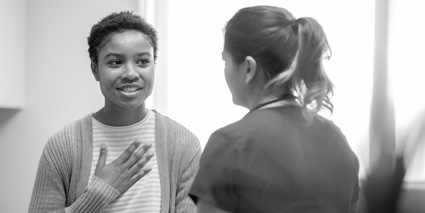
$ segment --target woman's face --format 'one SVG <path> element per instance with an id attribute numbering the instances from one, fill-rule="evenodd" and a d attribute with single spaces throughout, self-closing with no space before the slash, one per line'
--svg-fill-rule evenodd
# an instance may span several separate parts
<path id="1" fill-rule="evenodd" d="M 224 48 L 224 49 L 222 53 L 222 57 L 225 62 L 225 70 L 224 68 L 226 82 L 232 95 L 233 103 L 241 106 L 246 107 L 246 96 L 245 91 L 246 87 L 245 80 L 243 73 L 239 64 L 235 63 L 232 57 L 228 51 Z"/>
<path id="2" fill-rule="evenodd" d="M 95 69 L 94 74 L 96 79 L 100 84 L 101 91 L 105 98 L 105 108 L 125 109 L 130 109 L 140 107 L 144 107 L 144 101 L 149 97 L 152 92 L 153 86 L 155 65 L 153 56 L 153 48 L 149 42 L 141 32 L 130 30 L 120 33 L 114 34 L 103 48 L 100 50 L 98 58 L 98 65 Z"/>

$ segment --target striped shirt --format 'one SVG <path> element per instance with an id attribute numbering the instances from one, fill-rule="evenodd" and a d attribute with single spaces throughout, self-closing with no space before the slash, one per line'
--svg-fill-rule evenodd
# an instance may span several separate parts
<path id="1" fill-rule="evenodd" d="M 101 123 L 92 117 L 93 137 L 93 153 L 90 177 L 92 177 L 94 173 L 100 152 L 100 147 L 103 142 L 108 146 L 108 155 L 105 163 L 108 164 L 120 156 L 135 140 L 139 139 L 142 143 L 139 148 L 144 144 L 153 144 L 149 151 L 155 153 L 155 112 L 149 110 L 147 116 L 142 120 L 137 123 L 127 126 L 109 126 Z M 156 213 L 160 212 L 161 198 L 160 182 L 156 155 L 155 154 L 145 166 L 151 168 L 151 171 L 120 196 L 106 206 L 103 212 L 107 213 L 112 212 L 128 213 L 139 212 Z"/>

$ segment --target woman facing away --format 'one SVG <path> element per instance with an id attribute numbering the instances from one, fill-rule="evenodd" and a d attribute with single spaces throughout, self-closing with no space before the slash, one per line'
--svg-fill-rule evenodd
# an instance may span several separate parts
<path id="1" fill-rule="evenodd" d="M 50 138 L 45 146 L 40 161 L 28 212 L 160 212 L 164 213 L 173 212 L 196 212 L 196 206 L 187 195 L 198 168 L 201 151 L 199 141 L 193 133 L 175 121 L 145 106 L 145 100 L 151 95 L 154 81 L 155 63 L 157 56 L 157 34 L 155 29 L 139 16 L 127 11 L 107 15 L 93 26 L 88 40 L 91 69 L 105 99 L 105 106 L 99 110 L 69 124 Z"/>
<path id="2" fill-rule="evenodd" d="M 331 54 L 325 34 L 321 26 L 315 19 L 306 17 L 297 19 L 286 9 L 273 6 L 255 6 L 241 9 L 226 23 L 222 56 L 225 63 L 225 78 L 233 98 L 233 102 L 250 110 L 242 119 L 217 130 L 211 135 L 202 155 L 199 169 L 189 194 L 197 204 L 198 213 L 214 212 L 253 213 L 301 213 L 312 212 L 335 213 L 354 212 L 359 190 L 358 176 L 359 162 L 337 125 L 317 114 L 324 107 L 332 112 L 333 106 L 330 100 L 334 87 L 322 67 L 322 59 Z"/>

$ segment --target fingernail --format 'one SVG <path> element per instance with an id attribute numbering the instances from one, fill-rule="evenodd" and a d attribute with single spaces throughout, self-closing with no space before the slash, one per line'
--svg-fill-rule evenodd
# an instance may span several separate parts
<path id="1" fill-rule="evenodd" d="M 107 148 L 105 147 L 107 146 L 103 143 L 102 143 L 100 148 L 103 149 Z"/>
<path id="2" fill-rule="evenodd" d="M 151 153 L 146 153 L 145 156 L 146 159 L 148 160 L 152 158 L 153 154 Z"/>

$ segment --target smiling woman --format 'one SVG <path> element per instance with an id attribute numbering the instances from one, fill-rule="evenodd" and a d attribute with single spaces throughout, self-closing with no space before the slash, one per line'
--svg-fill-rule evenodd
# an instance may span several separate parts
<path id="1" fill-rule="evenodd" d="M 182 125 L 156 111 L 147 108 L 145 102 L 152 92 L 157 53 L 157 37 L 156 30 L 142 18 L 130 12 L 125 11 L 108 15 L 92 27 L 88 40 L 92 74 L 98 83 L 105 100 L 104 106 L 99 110 L 69 124 L 50 138 L 43 151 L 40 161 L 30 204 L 29 212 L 44 212 L 48 211 L 75 212 L 195 212 L 195 206 L 187 194 L 196 173 L 201 150 L 197 137 Z"/>
<path id="2" fill-rule="evenodd" d="M 129 125 L 141 120 L 146 116 L 147 111 L 144 102 L 151 94 L 153 85 L 155 64 L 154 57 L 154 49 L 147 38 L 138 31 L 126 31 L 124 32 L 115 34 L 110 38 L 108 43 L 103 47 L 99 53 L 99 61 L 92 64 L 92 71 L 97 81 L 99 81 L 101 90 L 105 98 L 105 107 L 101 110 L 94 114 L 94 117 L 105 124 L 114 125 L 114 121 L 122 119 L 112 118 L 112 121 L 108 121 L 110 111 L 123 112 L 120 108 L 130 111 L 125 113 L 132 116 L 122 120 L 126 122 L 118 125 Z M 114 113 L 114 116 L 122 117 L 120 114 Z"/>

